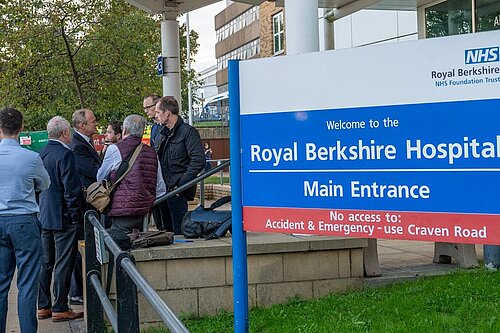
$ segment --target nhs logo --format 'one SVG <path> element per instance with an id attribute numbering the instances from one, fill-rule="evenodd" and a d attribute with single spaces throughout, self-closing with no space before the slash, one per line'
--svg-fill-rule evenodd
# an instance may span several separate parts
<path id="1" fill-rule="evenodd" d="M 500 49 L 497 45 L 497 47 L 491 47 L 465 50 L 465 64 L 475 64 L 479 63 L 498 62 L 500 61 Z"/>

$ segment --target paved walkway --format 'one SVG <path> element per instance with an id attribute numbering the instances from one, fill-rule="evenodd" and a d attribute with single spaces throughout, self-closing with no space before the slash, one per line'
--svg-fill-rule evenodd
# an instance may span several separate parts
<path id="1" fill-rule="evenodd" d="M 442 274 L 456 269 L 458 266 L 451 264 L 433 264 L 434 243 L 428 242 L 405 241 L 397 240 L 378 240 L 378 247 L 379 260 L 382 276 L 374 278 L 365 278 L 366 285 L 376 286 L 392 282 L 432 275 Z M 44 333 L 64 333 L 75 332 L 82 333 L 86 331 L 83 319 L 59 323 L 54 323 L 49 319 L 39 321 L 39 332 Z M 11 333 L 20 332 L 17 314 L 17 290 L 14 284 L 9 295 L 9 309 L 7 323 L 7 332 Z M 481 245 L 476 245 L 476 250 L 479 260 L 483 257 Z M 83 306 L 74 306 L 73 308 L 78 311 L 83 311 Z"/>
<path id="2" fill-rule="evenodd" d="M 53 323 L 50 318 L 43 320 L 39 320 L 39 327 L 38 332 L 43 333 L 67 333 L 71 332 L 82 333 L 86 332 L 84 321 L 83 319 L 57 323 Z M 20 331 L 19 323 L 17 313 L 17 288 L 15 284 L 15 276 L 9 293 L 7 324 L 7 329 L 6 333 L 19 333 Z M 83 306 L 70 306 L 76 311 L 83 311 Z"/>

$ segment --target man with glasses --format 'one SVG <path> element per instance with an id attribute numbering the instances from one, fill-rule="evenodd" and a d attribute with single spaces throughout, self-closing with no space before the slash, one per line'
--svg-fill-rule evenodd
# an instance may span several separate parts
<path id="1" fill-rule="evenodd" d="M 155 147 L 154 143 L 155 139 L 158 135 L 161 129 L 161 125 L 155 121 L 156 111 L 156 104 L 161 97 L 155 94 L 152 94 L 145 97 L 143 101 L 143 109 L 147 116 L 152 122 L 150 137 L 150 146 Z"/>

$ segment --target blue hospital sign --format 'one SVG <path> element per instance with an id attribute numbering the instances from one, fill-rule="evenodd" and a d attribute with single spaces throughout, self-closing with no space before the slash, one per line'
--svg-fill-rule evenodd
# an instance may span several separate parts
<path id="1" fill-rule="evenodd" d="M 500 31 L 419 41 L 241 62 L 239 66 L 241 119 L 243 217 L 245 230 L 252 231 L 302 233 L 362 237 L 408 239 L 447 242 L 500 244 L 500 72 L 499 51 Z M 281 79 L 282 86 L 262 80 L 260 73 L 271 72 Z"/>

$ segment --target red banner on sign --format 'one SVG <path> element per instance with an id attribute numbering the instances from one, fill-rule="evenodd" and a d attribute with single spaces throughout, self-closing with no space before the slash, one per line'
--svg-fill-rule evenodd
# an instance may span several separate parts
<path id="1" fill-rule="evenodd" d="M 355 210 L 324 209 L 273 208 L 251 207 L 243 207 L 244 231 L 250 231 L 323 235 L 376 238 L 416 240 L 442 242 L 500 245 L 500 215 L 403 212 Z"/>

